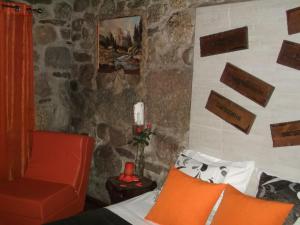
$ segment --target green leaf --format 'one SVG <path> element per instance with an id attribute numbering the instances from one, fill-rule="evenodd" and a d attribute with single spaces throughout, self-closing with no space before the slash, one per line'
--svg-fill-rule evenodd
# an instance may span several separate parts
<path id="1" fill-rule="evenodd" d="M 152 133 L 154 135 L 156 135 L 155 132 L 152 132 L 151 129 L 147 128 L 145 128 L 141 133 L 137 134 L 134 135 L 132 139 L 132 140 L 129 141 L 128 144 L 133 144 L 135 146 L 139 145 L 148 146 L 150 142 L 151 137 Z"/>

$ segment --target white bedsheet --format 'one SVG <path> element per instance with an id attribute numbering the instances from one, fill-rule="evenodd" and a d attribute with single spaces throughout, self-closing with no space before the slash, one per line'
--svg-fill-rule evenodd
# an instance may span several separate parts
<path id="1" fill-rule="evenodd" d="M 151 222 L 144 219 L 144 218 L 152 207 L 154 205 L 155 191 L 151 191 L 139 196 L 119 203 L 111 205 L 107 207 L 106 208 L 118 215 L 130 223 L 134 225 L 151 225 L 156 224 Z"/>
<path id="2" fill-rule="evenodd" d="M 106 207 L 108 209 L 121 217 L 130 223 L 134 225 L 155 225 L 155 223 L 145 220 L 144 218 L 148 213 L 152 207 L 155 203 L 154 198 L 155 200 L 156 193 L 155 191 L 151 191 L 137 197 Z M 207 221 L 211 221 L 210 217 Z M 210 222 L 206 223 L 210 225 Z"/>

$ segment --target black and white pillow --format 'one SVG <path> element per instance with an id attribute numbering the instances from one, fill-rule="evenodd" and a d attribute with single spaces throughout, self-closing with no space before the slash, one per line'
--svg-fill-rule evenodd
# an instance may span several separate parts
<path id="1" fill-rule="evenodd" d="M 175 164 L 175 167 L 179 170 L 188 175 L 211 183 L 223 183 L 228 172 L 228 168 L 226 166 L 222 166 L 210 165 L 206 163 L 196 160 L 191 157 L 186 155 L 183 153 L 181 153 L 178 158 Z"/>
<path id="2" fill-rule="evenodd" d="M 279 178 L 278 177 L 269 175 L 263 172 L 260 177 L 259 183 L 258 190 L 256 197 L 263 199 L 270 200 L 272 200 L 284 202 L 295 204 L 295 205 L 285 222 L 284 225 L 291 225 L 295 223 L 296 221 L 300 216 L 300 183 L 297 183 Z"/>
<path id="3" fill-rule="evenodd" d="M 175 163 L 175 168 L 176 168 L 182 172 L 192 177 L 200 179 L 207 182 L 214 183 L 224 183 L 225 178 L 228 172 L 228 170 L 227 166 L 219 165 L 208 164 L 193 158 L 185 154 L 186 151 L 182 152 L 184 153 L 180 153 Z M 163 188 L 163 185 L 161 188 L 157 189 L 155 194 L 154 201 L 156 201 L 160 193 Z"/>

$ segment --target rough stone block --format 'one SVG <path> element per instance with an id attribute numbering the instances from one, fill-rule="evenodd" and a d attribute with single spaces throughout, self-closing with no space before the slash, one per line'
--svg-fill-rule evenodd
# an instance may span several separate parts
<path id="1" fill-rule="evenodd" d="M 66 24 L 66 21 L 62 20 L 54 19 L 46 19 L 44 20 L 39 20 L 39 23 L 44 24 L 51 24 L 57 26 L 62 26 Z"/>
<path id="2" fill-rule="evenodd" d="M 55 17 L 56 19 L 65 20 L 69 20 L 71 19 L 72 11 L 72 5 L 71 7 L 68 3 L 64 2 L 60 2 L 56 4 L 54 8 Z"/>
<path id="3" fill-rule="evenodd" d="M 116 152 L 122 157 L 124 157 L 131 160 L 135 159 L 135 154 L 132 153 L 132 151 L 124 148 L 116 148 Z"/>
<path id="4" fill-rule="evenodd" d="M 95 29 L 94 25 L 95 27 L 97 23 L 97 20 L 94 14 L 90 13 L 85 13 L 84 15 L 84 19 L 87 25 L 92 28 Z"/>
<path id="5" fill-rule="evenodd" d="M 168 9 L 168 5 L 166 4 L 153 4 L 155 5 L 151 5 L 148 10 L 148 16 L 147 16 L 149 23 L 154 23 L 159 21 L 162 16 L 166 13 Z"/>
<path id="6" fill-rule="evenodd" d="M 114 1 L 108 0 L 104 0 L 104 1 L 99 10 L 99 14 L 102 15 L 110 15 L 114 13 L 116 8 L 115 5 Z"/>
<path id="7" fill-rule="evenodd" d="M 35 93 L 40 97 L 45 98 L 51 95 L 52 93 L 50 86 L 47 80 L 46 74 L 44 73 L 40 74 L 39 75 L 35 82 Z"/>
<path id="8" fill-rule="evenodd" d="M 99 146 L 95 151 L 94 156 L 94 160 L 95 168 L 97 172 L 99 175 L 104 174 L 109 174 L 113 176 L 119 175 L 120 172 L 122 167 L 122 162 L 114 151 L 112 147 L 108 145 L 103 145 L 105 146 Z"/>
<path id="9" fill-rule="evenodd" d="M 124 133 L 120 130 L 116 129 L 112 127 L 110 127 L 109 133 L 110 137 L 110 141 L 111 145 L 118 147 L 116 146 L 122 146 L 127 144 L 126 137 Z"/>
<path id="10" fill-rule="evenodd" d="M 91 55 L 86 53 L 75 52 L 73 53 L 74 59 L 78 62 L 90 62 L 92 58 L 91 59 Z"/>
<path id="11" fill-rule="evenodd" d="M 80 82 L 81 82 L 86 85 L 87 84 L 89 84 L 94 75 L 95 69 L 93 64 L 84 64 L 79 67 L 79 78 Z"/>
<path id="12" fill-rule="evenodd" d="M 53 74 L 52 74 L 54 77 L 63 78 L 69 79 L 71 75 L 69 72 L 53 72 Z"/>
<path id="13" fill-rule="evenodd" d="M 71 38 L 71 29 L 64 29 L 66 28 L 60 30 L 61 36 L 63 39 L 67 40 Z"/>
<path id="14" fill-rule="evenodd" d="M 33 31 L 33 37 L 36 44 L 42 45 L 46 45 L 50 43 L 55 41 L 57 37 L 56 32 L 53 26 L 45 25 L 40 25 L 36 27 L 35 28 Z"/>
<path id="15" fill-rule="evenodd" d="M 72 35 L 72 40 L 73 42 L 78 41 L 81 39 L 81 33 L 76 33 Z"/>
<path id="16" fill-rule="evenodd" d="M 132 0 L 128 3 L 128 7 L 131 8 L 135 8 L 142 7 L 142 6 L 146 7 L 148 6 L 150 1 L 148 0 Z"/>
<path id="17" fill-rule="evenodd" d="M 45 58 L 45 62 L 46 66 L 47 66 L 60 69 L 69 69 L 71 65 L 71 56 L 70 51 L 68 48 L 64 47 L 49 47 L 46 49 Z"/>
<path id="18" fill-rule="evenodd" d="M 73 8 L 75 12 L 81 12 L 88 8 L 89 6 L 89 1 L 85 0 L 75 0 Z"/>
<path id="19" fill-rule="evenodd" d="M 84 19 L 80 18 L 79 19 L 75 19 L 72 23 L 72 29 L 75 31 L 81 31 L 82 27 L 84 23 Z"/>
<path id="20" fill-rule="evenodd" d="M 109 141 L 110 140 L 109 127 L 108 125 L 104 123 L 101 123 L 97 125 L 97 136 L 101 139 L 102 143 L 106 143 L 106 145 Z"/>

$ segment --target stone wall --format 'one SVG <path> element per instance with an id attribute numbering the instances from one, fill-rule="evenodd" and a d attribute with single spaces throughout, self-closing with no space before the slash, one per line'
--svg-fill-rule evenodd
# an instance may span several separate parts
<path id="1" fill-rule="evenodd" d="M 194 10 L 188 9 L 186 3 L 162 1 L 113 1 L 91 1 L 90 5 L 79 0 L 74 2 L 74 10 L 72 23 L 73 57 L 72 85 L 77 88 L 71 89 L 72 111 L 71 120 L 73 129 L 80 133 L 89 133 L 96 137 L 97 141 L 91 173 L 89 189 L 90 194 L 104 201 L 109 201 L 105 188 L 105 182 L 108 176 L 118 175 L 123 168 L 124 162 L 129 161 L 134 161 L 136 148 L 126 144 L 132 138 L 133 104 L 140 100 L 145 102 L 146 110 L 146 120 L 151 121 L 156 131 L 157 135 L 152 138 L 150 146 L 146 150 L 146 176 L 156 180 L 160 184 L 163 180 L 168 170 L 169 166 L 173 164 L 178 152 L 185 147 L 188 135 L 192 74 L 192 49 L 194 26 L 193 16 Z M 122 69 L 112 74 L 98 73 L 96 62 L 96 27 L 98 19 L 104 19 L 129 16 L 138 15 L 142 17 L 144 30 L 143 35 L 143 56 L 141 72 L 141 76 L 124 74 Z M 81 57 L 75 58 L 75 54 L 88 56 L 83 61 Z"/>
<path id="2" fill-rule="evenodd" d="M 105 182 L 108 176 L 118 175 L 123 168 L 124 162 L 134 160 L 136 149 L 127 144 L 132 135 L 132 108 L 134 103 L 141 100 L 145 102 L 146 110 L 146 120 L 151 121 L 154 125 L 157 135 L 152 138 L 150 146 L 146 148 L 146 168 L 145 175 L 157 181 L 159 185 L 163 182 L 169 168 L 173 164 L 178 153 L 188 145 L 192 76 L 192 72 L 195 7 L 225 2 L 226 1 L 204 0 L 99 0 L 86 1 L 77 0 L 74 3 L 74 10 L 72 23 L 73 61 L 71 88 L 71 98 L 72 106 L 71 125 L 73 130 L 80 133 L 88 133 L 96 137 L 97 143 L 94 155 L 89 188 L 89 194 L 107 202 L 109 198 L 105 190 Z M 96 25 L 98 20 L 136 15 L 141 16 L 143 21 L 143 59 L 141 71 L 141 76 L 125 75 L 122 69 L 112 74 L 98 73 L 96 62 Z"/>
<path id="3" fill-rule="evenodd" d="M 146 106 L 146 119 L 153 123 L 157 135 L 152 138 L 150 146 L 146 148 L 146 175 L 161 184 L 179 152 L 188 145 L 192 76 L 193 47 L 195 8 L 202 6 L 227 2 L 224 0 L 89 0 L 25 0 L 29 3 L 44 10 L 42 14 L 34 16 L 35 23 L 33 28 L 34 36 L 36 95 L 36 108 L 37 128 L 51 130 L 62 130 L 67 132 L 86 133 L 95 137 L 96 143 L 90 177 L 89 194 L 104 201 L 110 202 L 105 187 L 105 182 L 108 176 L 118 175 L 123 168 L 124 162 L 129 161 L 134 161 L 136 149 L 126 143 L 132 138 L 132 106 L 138 101 L 144 101 Z M 143 21 L 143 56 L 141 72 L 141 76 L 129 75 L 120 70 L 112 74 L 97 73 L 97 51 L 96 29 L 98 20 L 135 15 L 141 16 Z"/>
<path id="4" fill-rule="evenodd" d="M 31 4 L 35 8 L 41 8 L 44 12 L 40 14 L 34 13 L 33 20 L 34 64 L 35 85 L 36 121 L 36 129 L 43 130 L 50 130 L 69 131 L 70 117 L 71 108 L 70 107 L 70 100 L 67 87 L 71 76 L 72 56 L 71 26 L 71 22 L 73 7 L 73 0 L 63 1 L 41 0 L 37 1 L 31 0 L 23 0 L 23 2 Z"/>

